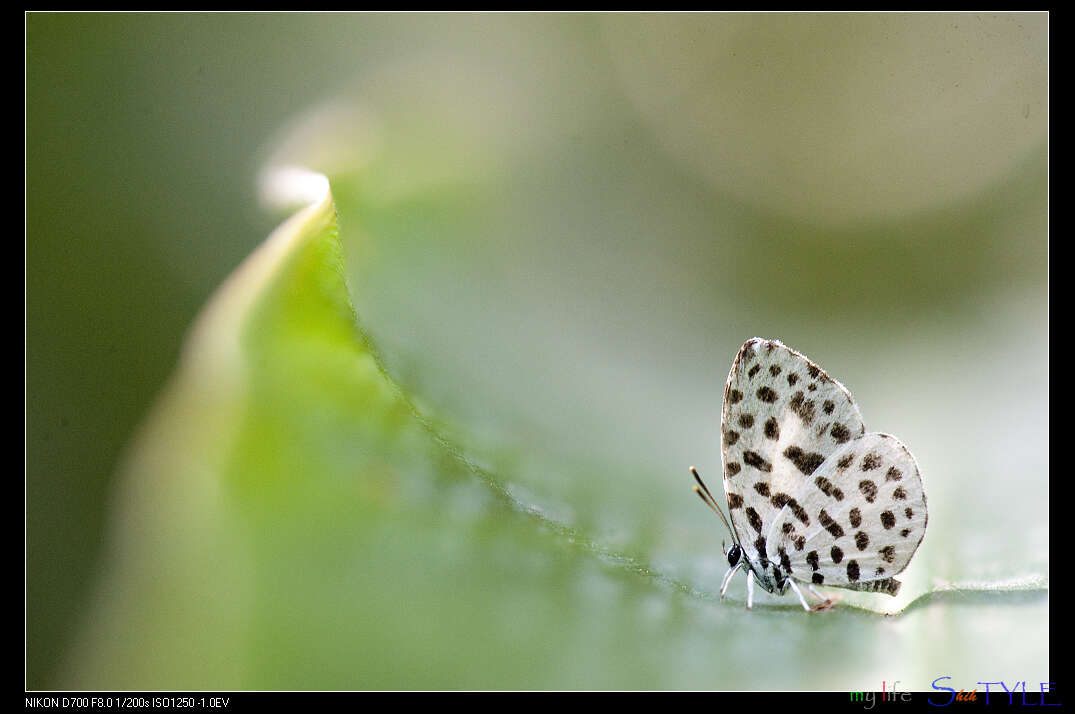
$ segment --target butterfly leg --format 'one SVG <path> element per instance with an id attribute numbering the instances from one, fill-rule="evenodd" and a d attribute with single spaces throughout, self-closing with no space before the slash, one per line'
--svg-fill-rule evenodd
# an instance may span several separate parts
<path id="1" fill-rule="evenodd" d="M 821 602 L 815 606 L 814 611 L 818 611 L 818 612 L 831 609 L 835 601 L 831 598 L 827 598 L 822 595 L 814 588 L 812 584 L 808 584 L 808 589 L 812 595 L 818 598 Z"/>
<path id="2" fill-rule="evenodd" d="M 754 581 L 752 576 L 753 572 L 748 572 L 747 577 L 747 604 L 746 609 L 751 610 L 752 608 L 754 592 Z"/>
<path id="3" fill-rule="evenodd" d="M 742 560 L 733 567 L 729 569 L 723 579 L 720 591 L 720 596 L 722 600 L 732 577 L 742 566 Z"/>
<path id="4" fill-rule="evenodd" d="M 789 577 L 788 583 L 792 589 L 798 597 L 804 609 L 809 612 L 810 608 L 807 604 L 805 598 L 800 590 L 793 581 Z"/>

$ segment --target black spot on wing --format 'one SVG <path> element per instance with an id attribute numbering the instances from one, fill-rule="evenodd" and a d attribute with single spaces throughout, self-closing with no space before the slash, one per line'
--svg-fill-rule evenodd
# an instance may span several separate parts
<path id="1" fill-rule="evenodd" d="M 819 476 L 815 481 L 815 485 L 824 493 L 828 496 L 832 497 L 839 501 L 843 499 L 844 495 L 842 491 L 833 485 L 827 478 Z"/>
<path id="2" fill-rule="evenodd" d="M 783 547 L 779 547 L 778 552 L 780 557 L 780 561 L 782 566 L 787 573 L 791 573 L 793 572 L 789 557 L 786 551 Z"/>
<path id="3" fill-rule="evenodd" d="M 810 520 L 808 514 L 802 506 L 794 499 L 787 494 L 782 492 L 777 492 L 770 497 L 770 501 L 775 508 L 781 509 L 786 505 L 790 508 L 795 517 L 804 525 L 810 525 Z"/>
<path id="4" fill-rule="evenodd" d="M 851 436 L 850 430 L 845 425 L 838 423 L 834 423 L 830 431 L 830 434 L 835 442 L 839 444 L 845 443 L 850 440 Z"/>
<path id="5" fill-rule="evenodd" d="M 867 583 L 856 589 L 872 592 L 878 592 L 894 596 L 898 594 L 902 583 L 892 577 L 884 579 L 871 581 Z M 878 567 L 878 574 L 884 574 L 884 569 Z"/>
<path id="6" fill-rule="evenodd" d="M 838 523 L 823 509 L 819 512 L 818 517 L 819 522 L 835 538 L 843 537 L 844 533 L 842 526 Z"/>
<path id="7" fill-rule="evenodd" d="M 814 401 L 805 399 L 805 395 L 802 391 L 798 391 L 793 395 L 788 404 L 789 408 L 798 416 L 804 424 L 809 425 L 813 423 L 815 416 L 815 405 Z"/>
<path id="8" fill-rule="evenodd" d="M 814 452 L 804 452 L 804 450 L 796 446 L 789 446 L 782 454 L 791 461 L 799 471 L 806 475 L 811 475 L 824 460 L 824 455 Z"/>
<path id="9" fill-rule="evenodd" d="M 745 511 L 751 526 L 754 530 L 760 534 L 763 526 L 763 522 L 760 516 L 753 507 L 747 507 Z"/>
<path id="10" fill-rule="evenodd" d="M 774 390 L 768 386 L 761 386 L 756 392 L 757 399 L 767 403 L 773 403 L 777 400 L 778 396 Z"/>
<path id="11" fill-rule="evenodd" d="M 863 459 L 861 466 L 861 470 L 865 472 L 866 471 L 877 469 L 882 465 L 883 461 L 881 457 L 874 453 L 868 453 Z"/>
<path id="12" fill-rule="evenodd" d="M 743 460 L 746 464 L 764 472 L 772 472 L 772 464 L 766 460 L 754 451 L 748 450 L 743 452 Z"/>
<path id="13" fill-rule="evenodd" d="M 808 515 L 804 508 L 793 499 L 789 499 L 788 504 L 791 508 L 794 515 L 803 525 L 808 525 L 811 523 Z"/>
<path id="14" fill-rule="evenodd" d="M 847 567 L 847 574 L 849 582 L 857 582 L 860 577 L 860 572 L 858 563 L 854 560 L 849 560 Z"/>
<path id="15" fill-rule="evenodd" d="M 766 437 L 773 440 L 778 440 L 780 435 L 779 425 L 774 417 L 770 417 L 764 424 L 764 432 Z"/>

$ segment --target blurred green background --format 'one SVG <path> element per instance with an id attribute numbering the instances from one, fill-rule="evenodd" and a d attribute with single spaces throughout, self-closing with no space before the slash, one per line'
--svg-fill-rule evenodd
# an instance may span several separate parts
<path id="1" fill-rule="evenodd" d="M 1048 14 L 27 14 L 26 19 L 26 677 L 27 687 L 869 689 L 895 679 L 916 690 L 947 674 L 957 689 L 986 675 L 1048 682 Z M 751 336 L 777 338 L 812 357 L 853 392 L 869 428 L 899 435 L 918 457 L 930 502 L 930 526 L 897 601 L 856 597 L 838 612 L 809 618 L 775 597 L 744 614 L 741 577 L 719 604 L 721 526 L 695 499 L 686 469 L 692 463 L 719 489 L 720 394 L 735 350 Z M 278 316 L 293 314 L 270 300 L 246 321 L 251 327 L 240 435 L 196 482 L 228 485 L 227 497 L 190 520 L 203 494 L 183 480 L 181 455 L 206 434 L 204 405 L 173 419 L 198 432 L 188 441 L 167 436 L 157 453 L 167 492 L 124 461 L 174 404 L 160 396 L 194 319 L 216 288 L 284 217 L 258 201 L 262 167 L 289 160 L 324 171 L 333 182 L 346 277 L 364 345 L 356 348 L 317 321 L 276 341 Z M 309 332 L 328 361 L 323 384 L 299 386 L 300 396 L 325 407 L 314 420 L 298 408 L 286 375 Z M 348 368 L 363 363 L 360 393 L 382 395 L 356 408 Z M 167 559 L 175 533 L 191 547 L 182 564 Z M 131 574 L 130 540 L 145 542 L 145 564 Z M 107 612 L 120 591 L 130 618 Z M 146 510 L 147 499 L 177 506 L 174 513 Z M 271 449 L 306 429 L 283 456 Z M 910 605 L 898 618 L 870 613 Z"/>

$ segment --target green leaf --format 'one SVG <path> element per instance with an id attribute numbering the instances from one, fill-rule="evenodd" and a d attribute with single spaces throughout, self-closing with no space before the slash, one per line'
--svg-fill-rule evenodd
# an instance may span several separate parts
<path id="1" fill-rule="evenodd" d="M 520 444 L 512 429 L 490 433 L 464 408 L 433 407 L 419 391 L 396 380 L 352 307 L 333 196 L 317 177 L 299 173 L 314 200 L 276 230 L 219 290 L 192 329 L 179 367 L 127 455 L 114 511 L 106 572 L 60 686 L 97 689 L 573 689 L 871 689 L 898 678 L 907 687 L 926 688 L 935 677 L 951 676 L 956 688 L 993 676 L 1046 677 L 1047 580 L 1041 577 L 976 581 L 931 562 L 910 579 L 899 602 L 850 593 L 833 612 L 808 616 L 791 600 L 765 600 L 747 614 L 735 589 L 724 603 L 714 594 L 722 571 L 717 523 L 710 543 L 684 542 L 678 555 L 660 551 L 677 528 L 664 501 L 652 508 L 630 473 L 620 494 L 607 496 L 615 465 L 549 444 Z M 443 202 L 444 186 L 400 197 L 363 193 L 378 169 L 365 176 L 341 175 L 341 224 L 351 227 L 355 254 L 378 249 L 362 240 L 360 229 L 420 220 L 412 236 L 439 225 L 444 243 L 471 226 L 466 189 Z M 696 510 L 684 467 L 681 493 L 661 498 Z M 419 256 L 421 251 L 403 244 L 391 260 Z M 998 660 L 994 639 L 1015 631 Z M 429 385 L 436 366 L 410 382 Z M 888 605 L 900 615 L 882 615 L 872 609 Z"/>

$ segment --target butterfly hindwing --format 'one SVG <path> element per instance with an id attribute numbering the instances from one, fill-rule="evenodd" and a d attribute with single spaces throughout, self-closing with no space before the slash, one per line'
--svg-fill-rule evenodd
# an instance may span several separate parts
<path id="1" fill-rule="evenodd" d="M 792 578 L 803 582 L 895 593 L 899 582 L 867 586 L 872 581 L 889 580 L 905 568 L 924 536 L 927 518 L 925 495 L 916 461 L 905 446 L 895 437 L 880 433 L 866 433 L 848 441 L 828 456 L 793 495 L 809 522 L 805 524 L 786 508 L 774 520 L 767 557 L 786 563 Z"/>

